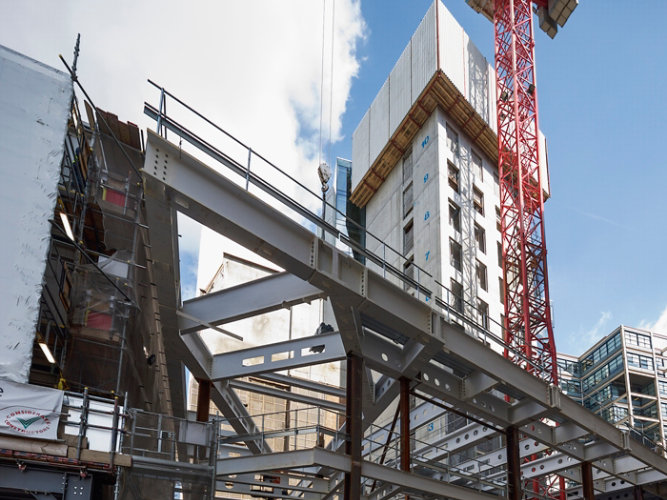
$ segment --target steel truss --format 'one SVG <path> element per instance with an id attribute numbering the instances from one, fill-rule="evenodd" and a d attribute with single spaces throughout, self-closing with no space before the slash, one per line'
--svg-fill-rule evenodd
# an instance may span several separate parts
<path id="1" fill-rule="evenodd" d="M 151 132 L 148 133 L 146 167 L 144 170 L 147 208 L 156 203 L 160 210 L 146 210 L 158 219 L 148 222 L 160 241 L 174 241 L 177 230 L 173 216 L 170 224 L 157 224 L 163 215 L 177 210 L 252 250 L 308 284 L 292 289 L 312 297 L 311 285 L 332 302 L 339 332 L 332 334 L 320 360 L 340 359 L 333 338 L 339 338 L 349 362 L 350 356 L 359 360 L 354 371 L 357 377 L 346 386 L 347 397 L 361 398 L 361 410 L 357 404 L 348 410 L 348 415 L 363 415 L 361 428 L 344 426 L 333 433 L 345 432 L 346 439 L 334 438 L 328 447 L 272 453 L 262 437 L 264 431 L 254 423 L 237 399 L 234 401 L 233 377 L 247 374 L 243 366 L 216 372 L 224 378 L 213 383 L 213 399 L 230 421 L 243 422 L 246 427 L 235 429 L 237 441 L 246 442 L 248 452 L 218 462 L 218 480 L 234 485 L 241 472 L 279 470 L 304 476 L 298 487 L 311 489 L 309 498 L 332 498 L 354 486 L 348 483 L 360 477 L 380 484 L 372 493 L 373 498 L 387 498 L 408 491 L 411 497 L 493 498 L 487 491 L 507 488 L 507 470 L 496 452 L 498 468 L 489 472 L 482 463 L 471 473 L 453 469 L 412 438 L 411 472 L 398 470 L 399 463 L 373 464 L 373 457 L 355 447 L 343 451 L 342 442 L 368 440 L 376 431 L 371 425 L 398 394 L 399 380 L 406 378 L 412 388 L 453 411 L 467 415 L 500 436 L 515 428 L 519 437 L 509 454 L 526 455 L 515 448 L 528 446 L 528 451 L 552 450 L 552 460 L 530 472 L 532 477 L 543 477 L 562 469 L 564 475 L 590 462 L 597 489 L 610 475 L 636 485 L 650 474 L 652 480 L 667 478 L 667 460 L 630 439 L 629 433 L 618 430 L 561 393 L 559 388 L 535 376 L 490 349 L 463 327 L 450 321 L 451 313 L 443 302 L 419 300 L 334 247 L 235 182 L 205 165 L 182 149 Z M 199 379 L 215 380 L 215 370 L 222 370 L 196 333 L 180 333 L 173 273 L 177 272 L 177 245 L 154 250 L 155 265 L 165 272 L 164 285 L 172 303 L 161 298 L 161 320 L 167 344 Z M 271 186 L 225 155 L 216 153 L 213 157 L 223 165 L 259 186 L 267 201 L 272 198 Z M 211 147 L 160 113 L 161 123 L 204 151 Z M 256 293 L 249 297 L 243 315 L 265 310 L 273 301 Z M 289 368 L 289 364 L 265 362 L 252 376 L 277 376 L 270 371 Z M 294 340 L 296 349 L 325 345 L 324 336 Z M 207 323 L 224 325 L 224 317 L 216 318 L 215 311 L 197 312 Z M 470 426 L 470 437 L 453 444 L 455 450 L 471 446 L 479 439 Z M 264 346 L 265 361 L 278 349 L 291 350 L 290 345 Z M 307 209 L 302 206 L 294 208 L 294 200 L 277 199 L 302 217 Z M 421 285 L 422 297 L 434 296 L 426 285 Z M 368 375 L 368 368 L 383 374 L 379 380 Z M 258 355 L 262 349 L 236 356 Z M 560 425 L 543 424 L 544 417 Z M 329 478 L 326 487 L 317 478 Z M 569 477 L 582 478 L 574 471 Z"/>
<path id="2" fill-rule="evenodd" d="M 550 313 L 543 214 L 544 200 L 539 164 L 539 139 L 537 94 L 534 55 L 532 0 L 496 0 L 495 19 L 495 47 L 500 193 L 505 292 L 506 341 L 513 349 L 506 350 L 506 356 L 528 369 L 533 369 L 512 354 L 512 350 L 524 353 L 527 358 L 546 368 L 547 380 L 556 384 L 558 379 L 555 347 Z"/>

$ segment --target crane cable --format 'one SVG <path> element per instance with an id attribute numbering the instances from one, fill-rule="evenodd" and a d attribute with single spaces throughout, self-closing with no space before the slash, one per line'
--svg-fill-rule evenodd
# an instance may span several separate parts
<path id="1" fill-rule="evenodd" d="M 332 129 L 333 125 L 333 81 L 334 59 L 335 14 L 335 0 L 332 0 L 332 12 L 330 54 L 329 111 L 329 124 L 327 148 L 327 153 L 324 159 L 331 154 Z M 322 163 L 323 144 L 322 140 L 323 122 L 324 92 L 324 74 L 326 27 L 326 6 L 327 0 L 323 0 L 322 27 L 321 73 L 320 88 L 320 115 L 319 138 L 319 151 L 318 164 Z"/>

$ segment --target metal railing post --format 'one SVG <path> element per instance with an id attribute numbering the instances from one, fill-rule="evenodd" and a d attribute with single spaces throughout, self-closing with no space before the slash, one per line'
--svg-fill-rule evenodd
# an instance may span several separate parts
<path id="1" fill-rule="evenodd" d="M 77 460 L 80 460 L 83 440 L 86 435 L 88 415 L 88 408 L 89 404 L 88 395 L 88 387 L 84 387 L 84 392 L 81 411 L 80 417 L 79 432 L 77 443 Z"/>
<path id="2" fill-rule="evenodd" d="M 249 189 L 249 185 L 250 169 L 251 165 L 252 149 L 248 148 L 248 156 L 246 174 L 246 181 L 245 190 L 248 191 Z"/>
<path id="3" fill-rule="evenodd" d="M 161 135 L 162 121 L 163 108 L 167 107 L 165 105 L 164 107 L 165 101 L 165 93 L 164 88 L 160 88 L 161 91 L 159 105 L 159 113 L 158 115 L 156 131 L 157 131 L 158 135 Z"/>

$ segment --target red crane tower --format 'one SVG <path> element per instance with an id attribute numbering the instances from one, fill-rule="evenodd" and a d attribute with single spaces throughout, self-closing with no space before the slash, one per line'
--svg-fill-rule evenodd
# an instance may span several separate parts
<path id="1" fill-rule="evenodd" d="M 563 26 L 577 5 L 578 0 L 466 0 L 470 6 L 494 22 L 498 150 L 505 306 L 505 340 L 510 348 L 505 350 L 505 357 L 553 384 L 558 384 L 558 371 L 550 308 L 544 222 L 544 194 L 539 161 L 540 139 L 539 135 L 533 23 L 533 4 L 536 9 L 542 28 L 552 39 L 557 32 L 557 25 Z M 565 485 L 562 477 L 554 476 L 545 484 L 533 483 L 531 489 L 545 497 L 564 499 Z"/>
<path id="2" fill-rule="evenodd" d="M 543 210 L 544 200 L 539 158 L 540 146 L 534 48 L 533 5 L 540 19 L 540 27 L 553 38 L 557 31 L 557 25 L 563 26 L 576 6 L 578 0 L 466 0 L 471 7 L 493 21 L 495 30 L 495 57 L 497 104 L 498 158 L 505 295 L 505 341 L 512 349 L 505 349 L 505 356 L 553 384 L 559 383 L 550 309 Z"/>

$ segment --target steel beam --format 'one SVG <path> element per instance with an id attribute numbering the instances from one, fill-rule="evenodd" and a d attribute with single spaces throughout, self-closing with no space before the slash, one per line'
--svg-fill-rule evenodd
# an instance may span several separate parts
<path id="1" fill-rule="evenodd" d="M 212 361 L 211 380 L 231 379 L 268 372 L 272 372 L 337 361 L 345 359 L 345 352 L 338 333 L 327 334 L 291 340 L 214 355 Z"/>
<path id="2" fill-rule="evenodd" d="M 516 427 L 511 426 L 506 429 L 507 470 L 508 500 L 520 500 L 522 497 L 522 490 L 521 471 L 519 445 L 519 435 Z"/>
<path id="3" fill-rule="evenodd" d="M 403 471 L 409 472 L 411 467 L 410 424 L 410 380 L 406 378 L 400 378 L 400 395 L 399 399 L 400 415 L 400 466 Z"/>
<path id="4" fill-rule="evenodd" d="M 207 324 L 217 326 L 227 323 L 277 310 L 313 300 L 322 297 L 322 291 L 308 283 L 288 273 L 283 272 L 271 275 L 185 301 L 180 310 L 188 316 L 179 318 L 179 327 L 181 334 L 194 332 L 205 328 Z M 202 323 L 187 318 L 187 317 L 198 318 Z"/>
<path id="5" fill-rule="evenodd" d="M 286 375 L 271 373 L 262 373 L 264 374 L 257 375 L 256 378 L 279 384 L 282 384 L 287 386 L 296 387 L 325 395 L 333 396 L 341 398 L 345 397 L 345 390 L 342 388 L 311 380 L 304 379 L 293 375 L 288 376 Z"/>
<path id="6" fill-rule="evenodd" d="M 196 420 L 199 422 L 206 422 L 209 420 L 210 410 L 211 381 L 204 379 L 197 379 L 198 385 L 197 405 Z"/>
<path id="7" fill-rule="evenodd" d="M 234 389 L 243 390 L 259 394 L 269 395 L 273 397 L 298 402 L 310 406 L 315 406 L 343 414 L 345 410 L 345 406 L 341 404 L 331 401 L 308 396 L 291 391 L 286 391 L 264 385 L 238 380 L 230 380 L 229 385 Z"/>

